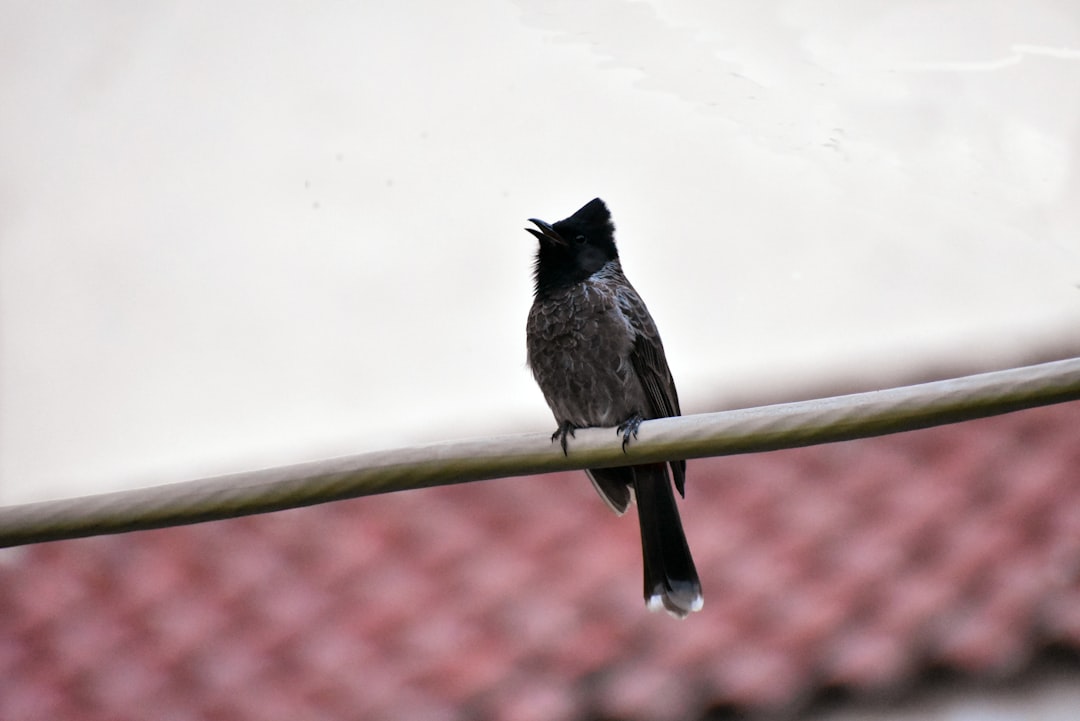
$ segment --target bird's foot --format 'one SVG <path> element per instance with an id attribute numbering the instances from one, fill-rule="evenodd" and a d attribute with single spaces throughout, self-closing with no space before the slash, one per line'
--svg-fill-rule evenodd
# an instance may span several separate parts
<path id="1" fill-rule="evenodd" d="M 573 437 L 577 427 L 572 423 L 568 421 L 562 421 L 551 437 L 552 442 L 559 440 L 564 455 L 568 455 L 567 446 L 567 440 L 568 436 Z"/>
<path id="2" fill-rule="evenodd" d="M 619 425 L 616 429 L 616 433 L 622 435 L 622 449 L 624 453 L 629 442 L 632 437 L 636 439 L 638 434 L 638 430 L 640 425 L 644 419 L 640 414 L 635 414 Z"/>

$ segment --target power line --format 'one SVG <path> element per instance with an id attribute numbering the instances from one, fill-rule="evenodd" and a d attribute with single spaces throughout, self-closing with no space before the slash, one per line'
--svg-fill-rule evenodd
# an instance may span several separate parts
<path id="1" fill-rule="evenodd" d="M 0 508 L 0 547 L 209 521 L 395 491 L 562 470 L 767 451 L 881 435 L 985 417 L 1038 406 L 1080 399 L 1080 358 L 898 388 L 799 402 L 643 422 L 639 436 L 624 453 L 612 429 L 579 429 L 565 457 L 547 433 L 506 436 L 380 451 L 134 490 Z"/>

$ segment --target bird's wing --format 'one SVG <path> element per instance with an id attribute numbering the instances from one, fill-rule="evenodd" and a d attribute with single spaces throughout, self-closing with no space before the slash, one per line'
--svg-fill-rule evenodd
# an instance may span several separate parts
<path id="1" fill-rule="evenodd" d="M 627 511 L 631 499 L 630 488 L 633 482 L 633 470 L 629 467 L 586 469 L 587 474 L 599 494 L 608 506 L 618 515 L 622 515 Z"/>
<path id="2" fill-rule="evenodd" d="M 648 336 L 640 334 L 635 337 L 631 355 L 631 362 L 635 372 L 645 391 L 649 407 L 649 418 L 655 418 L 677 416 L 681 414 L 676 389 L 658 336 Z"/>
<path id="3" fill-rule="evenodd" d="M 648 407 L 642 410 L 646 419 L 681 415 L 674 382 L 666 358 L 658 330 L 642 299 L 627 282 L 618 296 L 619 308 L 633 333 L 633 342 L 630 352 L 630 358 L 633 369 L 645 392 Z"/>
<path id="4" fill-rule="evenodd" d="M 661 418 L 681 415 L 676 388 L 666 358 L 660 336 L 650 315 L 636 292 L 630 292 L 624 298 L 624 309 L 635 332 L 630 358 L 633 369 L 644 390 L 648 405 L 646 418 Z M 685 480 L 685 461 L 672 461 L 671 467 L 676 487 L 683 496 Z"/>

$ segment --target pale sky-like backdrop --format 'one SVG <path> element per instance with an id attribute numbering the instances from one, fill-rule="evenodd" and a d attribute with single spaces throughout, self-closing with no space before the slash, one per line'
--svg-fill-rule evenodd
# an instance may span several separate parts
<path id="1" fill-rule="evenodd" d="M 8 2 L 0 5 L 0 500 L 9 503 L 112 490 L 400 445 L 480 435 L 552 430 L 551 417 L 525 366 L 524 334 L 535 240 L 522 229 L 528 216 L 557 221 L 598 195 L 612 209 L 624 266 L 657 320 L 687 413 L 824 383 L 887 384 L 935 367 L 1005 368 L 1041 349 L 1080 347 L 1080 5 L 1069 0 L 839 1 L 586 0 L 390 3 Z"/>

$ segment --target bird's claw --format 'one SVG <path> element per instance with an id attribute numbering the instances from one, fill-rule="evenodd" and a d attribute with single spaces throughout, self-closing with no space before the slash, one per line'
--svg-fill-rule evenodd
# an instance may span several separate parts
<path id="1" fill-rule="evenodd" d="M 631 437 L 636 439 L 638 435 L 638 430 L 643 420 L 642 416 L 635 414 L 619 425 L 616 429 L 616 434 L 621 434 L 623 438 L 622 443 L 622 449 L 625 454 L 626 449 Z"/>
<path id="2" fill-rule="evenodd" d="M 552 443 L 559 439 L 564 455 L 568 455 L 567 442 L 567 436 L 574 437 L 575 435 L 576 426 L 568 421 L 564 421 L 559 426 L 556 431 L 552 434 L 551 439 Z"/>

